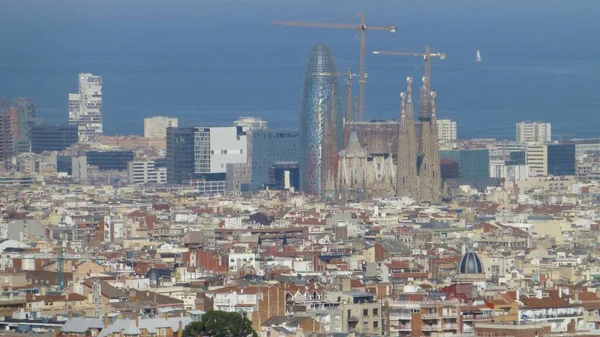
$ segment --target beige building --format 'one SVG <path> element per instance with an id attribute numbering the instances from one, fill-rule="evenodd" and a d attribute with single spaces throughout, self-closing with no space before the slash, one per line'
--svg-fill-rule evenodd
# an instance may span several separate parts
<path id="1" fill-rule="evenodd" d="M 531 122 L 528 121 L 524 122 L 520 122 L 516 124 L 516 141 L 523 144 L 528 143 L 538 143 L 542 144 L 547 143 L 551 141 L 551 124 L 542 122 Z"/>
<path id="2" fill-rule="evenodd" d="M 438 119 L 437 122 L 438 133 L 438 137 L 439 141 L 452 141 L 457 139 L 457 123 L 449 119 Z"/>
<path id="3" fill-rule="evenodd" d="M 178 119 L 162 116 L 155 116 L 157 117 L 145 118 L 144 121 L 144 138 L 166 138 L 166 129 L 169 127 L 178 127 Z"/>
<path id="4" fill-rule="evenodd" d="M 530 173 L 534 176 L 543 176 L 547 175 L 547 146 L 542 144 L 527 145 L 526 152 L 526 163 L 530 170 Z"/>
<path id="5" fill-rule="evenodd" d="M 339 300 L 341 303 L 340 307 L 341 313 L 339 320 L 342 332 L 353 332 L 357 334 L 362 334 L 374 336 L 381 336 L 383 333 L 382 308 L 381 302 L 374 298 L 374 294 L 358 291 L 349 291 L 340 293 L 330 292 L 330 296 L 337 296 L 336 300 Z"/>

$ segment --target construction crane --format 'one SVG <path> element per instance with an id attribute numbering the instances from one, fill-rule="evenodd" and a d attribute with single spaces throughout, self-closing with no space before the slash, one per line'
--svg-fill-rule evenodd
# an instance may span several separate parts
<path id="1" fill-rule="evenodd" d="M 408 56 L 424 57 L 425 65 L 425 74 L 423 78 L 423 91 L 426 95 L 426 97 L 422 97 L 421 104 L 422 108 L 420 112 L 422 114 L 427 114 L 431 113 L 431 101 L 430 97 L 431 89 L 431 70 L 430 63 L 431 57 L 438 57 L 442 60 L 446 59 L 446 54 L 437 52 L 438 53 L 431 53 L 429 47 L 430 46 L 425 46 L 425 53 L 410 52 L 402 51 L 374 51 L 373 54 L 380 55 Z"/>
<path id="2" fill-rule="evenodd" d="M 359 108 L 360 120 L 364 120 L 365 116 L 365 106 L 366 62 L 366 30 L 379 31 L 389 31 L 395 34 L 396 30 L 396 26 L 381 26 L 371 27 L 366 25 L 363 12 L 359 14 L 360 20 L 360 24 L 344 23 L 325 23 L 313 22 L 291 21 L 274 21 L 270 24 L 278 25 L 304 27 L 339 29 L 352 29 L 360 31 L 360 69 L 359 73 L 360 77 L 359 82 Z"/>
<path id="3" fill-rule="evenodd" d="M 359 117 L 355 115 L 353 120 L 352 113 L 352 77 L 360 77 L 360 74 L 351 73 L 349 68 L 346 73 L 335 73 L 321 72 L 313 73 L 313 75 L 322 76 L 344 76 L 345 78 L 346 100 L 345 105 L 346 103 L 345 110 L 345 121 L 347 122 L 355 120 Z"/>

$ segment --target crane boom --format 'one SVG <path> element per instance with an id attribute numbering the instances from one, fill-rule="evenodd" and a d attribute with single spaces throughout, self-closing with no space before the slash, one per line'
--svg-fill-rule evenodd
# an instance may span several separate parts
<path id="1" fill-rule="evenodd" d="M 366 76 L 366 30 L 396 32 L 396 26 L 366 26 L 364 18 L 364 13 L 359 13 L 360 20 L 360 24 L 338 23 L 322 23 L 314 22 L 292 21 L 272 21 L 271 24 L 277 25 L 303 27 L 339 29 L 352 29 L 360 31 L 360 69 L 359 73 L 360 77 L 359 82 L 359 119 L 364 121 L 365 115 Z"/>
<path id="2" fill-rule="evenodd" d="M 425 62 L 425 75 L 423 78 L 423 85 L 421 101 L 421 108 L 420 114 L 425 118 L 429 118 L 432 112 L 431 109 L 431 99 L 430 95 L 431 91 L 431 74 L 430 61 L 431 57 L 438 57 L 443 61 L 446 57 L 446 53 L 431 53 L 429 47 L 430 46 L 425 46 L 425 53 L 420 53 L 404 51 L 374 51 L 373 54 L 380 55 L 410 56 L 422 56 Z"/>

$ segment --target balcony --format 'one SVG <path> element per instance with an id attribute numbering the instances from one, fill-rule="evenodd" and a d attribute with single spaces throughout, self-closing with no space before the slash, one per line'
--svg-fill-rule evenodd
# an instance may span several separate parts
<path id="1" fill-rule="evenodd" d="M 412 319 L 412 315 L 408 313 L 394 313 L 390 315 L 390 319 L 391 321 L 402 320 L 410 320 Z"/>
<path id="2" fill-rule="evenodd" d="M 392 331 L 412 331 L 411 325 L 394 325 L 393 323 L 390 327 Z"/>
<path id="3" fill-rule="evenodd" d="M 440 316 L 438 312 L 434 312 L 436 313 L 422 313 L 422 319 L 425 320 L 436 320 L 440 318 Z"/>
<path id="4" fill-rule="evenodd" d="M 442 329 L 445 330 L 458 330 L 458 324 L 453 323 L 451 324 L 442 324 Z"/>
<path id="5" fill-rule="evenodd" d="M 347 322 L 350 323 L 357 323 L 359 322 L 359 318 L 356 316 L 350 316 L 347 318 Z"/>
<path id="6" fill-rule="evenodd" d="M 422 331 L 440 331 L 441 329 L 440 325 L 437 324 L 433 325 L 428 325 L 426 324 L 422 326 Z"/>

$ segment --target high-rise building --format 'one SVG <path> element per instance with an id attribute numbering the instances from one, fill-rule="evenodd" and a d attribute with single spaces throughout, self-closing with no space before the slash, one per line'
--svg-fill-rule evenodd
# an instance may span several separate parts
<path id="1" fill-rule="evenodd" d="M 343 116 L 338 84 L 337 71 L 334 59 L 330 51 L 325 45 L 319 44 L 312 49 L 309 57 L 303 85 L 300 118 L 300 150 L 299 163 L 301 179 L 301 190 L 310 194 L 321 194 L 332 187 L 325 186 L 328 182 L 333 184 L 337 168 L 336 160 L 338 149 L 343 146 Z"/>
<path id="2" fill-rule="evenodd" d="M 529 144 L 526 149 L 526 164 L 530 169 L 533 176 L 544 176 L 548 174 L 547 163 L 547 149 L 546 145 L 540 144 Z"/>
<path id="3" fill-rule="evenodd" d="M 541 121 L 533 122 L 526 121 L 524 122 L 520 122 L 516 124 L 516 141 L 523 144 L 528 143 L 538 143 L 542 144 L 547 143 L 551 141 L 551 123 L 539 122 Z"/>
<path id="4" fill-rule="evenodd" d="M 550 175 L 555 176 L 576 175 L 576 155 L 575 144 L 547 144 L 547 174 Z"/>
<path id="5" fill-rule="evenodd" d="M 93 75 L 89 73 L 81 73 L 79 76 L 79 92 L 76 94 L 69 94 L 69 124 L 77 126 L 78 130 L 79 141 L 83 142 L 92 141 L 103 134 L 103 127 L 102 122 L 103 118 L 102 101 L 102 77 Z"/>
<path id="6" fill-rule="evenodd" d="M 13 129 L 14 141 L 15 142 L 14 147 L 16 153 L 31 152 L 31 130 L 33 127 L 41 124 L 41 120 L 37 118 L 35 105 L 26 98 L 18 98 L 11 101 L 11 109 L 16 109 L 16 115 L 13 121 L 14 125 Z"/>
<path id="7" fill-rule="evenodd" d="M 167 180 L 168 184 L 186 184 L 192 181 L 194 176 L 194 146 L 195 142 L 194 135 L 194 127 L 177 128 L 171 127 L 167 129 L 166 143 L 167 143 L 166 159 L 167 165 Z"/>
<path id="8" fill-rule="evenodd" d="M 1 161 L 0 165 L 4 168 L 9 168 L 11 159 L 13 154 L 13 135 L 11 129 L 12 125 L 11 120 L 11 116 L 8 110 L 2 105 L 2 110 L 0 116 L 0 161 Z M 2 169 L 0 167 L 0 172 Z"/>
<path id="9" fill-rule="evenodd" d="M 44 151 L 62 151 L 78 141 L 78 130 L 76 126 L 70 126 L 66 125 L 62 126 L 50 125 L 40 125 L 31 127 L 31 152 L 36 153 L 40 153 Z"/>
<path id="10" fill-rule="evenodd" d="M 144 138 L 166 138 L 166 131 L 168 127 L 178 127 L 178 119 L 162 116 L 155 116 L 157 117 L 144 118 Z"/>
<path id="11" fill-rule="evenodd" d="M 247 164 L 247 127 L 233 126 L 231 127 L 194 127 L 194 183 L 202 194 L 209 194 L 222 193 L 226 190 L 227 174 L 227 164 Z"/>
<path id="12" fill-rule="evenodd" d="M 267 125 L 268 125 L 267 121 L 265 121 L 255 117 L 241 117 L 236 121 L 233 122 L 234 126 L 237 126 L 245 128 L 254 130 L 263 129 L 267 129 Z"/>
<path id="13" fill-rule="evenodd" d="M 253 129 L 248 132 L 248 159 L 251 169 L 251 182 L 256 185 L 263 185 L 269 183 L 269 170 L 275 162 L 297 162 L 299 150 L 299 132 L 296 130 L 287 130 L 279 129 L 267 130 Z"/>
<path id="14" fill-rule="evenodd" d="M 453 141 L 457 139 L 457 123 L 448 119 L 437 119 L 438 133 L 438 137 L 439 141 Z"/>

